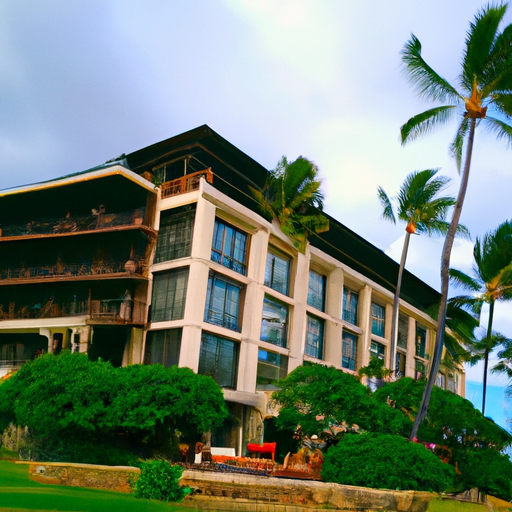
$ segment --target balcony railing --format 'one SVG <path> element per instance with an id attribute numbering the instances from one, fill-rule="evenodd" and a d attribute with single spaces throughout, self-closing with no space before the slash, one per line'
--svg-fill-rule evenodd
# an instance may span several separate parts
<path id="1" fill-rule="evenodd" d="M 99 210 L 93 209 L 91 215 L 74 217 L 69 214 L 65 217 L 33 220 L 23 224 L 9 225 L 3 225 L 0 230 L 0 238 L 36 235 L 61 234 L 90 231 L 103 230 L 119 227 L 132 226 L 139 226 L 143 224 L 145 208 L 141 208 L 124 212 L 110 213 L 105 213 L 101 206 Z"/>
<path id="2" fill-rule="evenodd" d="M 74 264 L 66 264 L 58 263 L 50 266 L 24 267 L 0 269 L 0 281 L 37 280 L 41 280 L 53 278 L 91 276 L 124 274 L 127 275 L 147 275 L 147 262 L 143 259 L 139 259 L 122 262 L 106 262 Z"/>
<path id="3" fill-rule="evenodd" d="M 141 324 L 145 322 L 146 304 L 140 301 L 131 299 L 113 299 L 74 301 L 58 301 L 50 299 L 44 304 L 18 304 L 12 301 L 7 306 L 0 304 L 0 320 L 31 319 L 40 319 L 79 316 L 88 316 L 90 323 L 120 323 Z"/>
<path id="4" fill-rule="evenodd" d="M 161 185 L 162 197 L 163 198 L 169 197 L 192 191 L 199 189 L 200 178 L 204 178 L 209 183 L 213 183 L 213 174 L 210 168 L 198 172 L 192 173 L 171 181 L 165 182 Z"/>

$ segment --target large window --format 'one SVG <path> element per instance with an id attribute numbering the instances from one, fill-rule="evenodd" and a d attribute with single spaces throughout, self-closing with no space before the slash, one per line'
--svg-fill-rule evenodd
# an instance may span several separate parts
<path id="1" fill-rule="evenodd" d="M 395 378 L 400 378 L 405 376 L 406 364 L 406 356 L 405 354 L 398 351 L 396 352 L 395 367 Z"/>
<path id="2" fill-rule="evenodd" d="M 398 336 L 397 345 L 402 348 L 407 349 L 408 334 L 409 324 L 409 317 L 403 313 L 399 313 L 398 326 Z"/>
<path id="3" fill-rule="evenodd" d="M 282 254 L 269 250 L 267 255 L 264 284 L 269 287 L 283 294 L 287 295 L 289 291 L 290 258 Z"/>
<path id="4" fill-rule="evenodd" d="M 288 307 L 279 301 L 268 296 L 265 296 L 263 304 L 263 314 L 260 339 L 281 347 L 286 347 L 287 341 Z"/>
<path id="5" fill-rule="evenodd" d="M 150 331 L 147 338 L 145 352 L 145 364 L 162 364 L 167 367 L 178 365 L 180 352 L 182 329 L 167 329 L 169 330 Z"/>
<path id="6" fill-rule="evenodd" d="M 202 336 L 199 363 L 198 373 L 204 375 L 212 376 L 220 386 L 228 388 L 235 389 L 236 385 L 238 364 L 239 344 L 231 340 L 216 336 L 212 334 L 203 332 Z"/>
<path id="7" fill-rule="evenodd" d="M 189 271 L 188 267 L 170 270 L 172 271 L 154 274 L 151 310 L 151 322 L 169 321 L 183 318 L 184 312 L 188 278 Z"/>
<path id="8" fill-rule="evenodd" d="M 417 324 L 416 329 L 416 356 L 423 358 L 425 358 L 426 352 L 426 329 L 423 327 Z"/>
<path id="9" fill-rule="evenodd" d="M 310 270 L 309 277 L 307 304 L 321 311 L 325 311 L 325 299 L 326 277 L 312 270 Z"/>
<path id="10" fill-rule="evenodd" d="M 209 278 L 204 319 L 207 322 L 240 332 L 239 320 L 240 314 L 240 307 L 241 285 L 225 278 L 221 275 L 212 273 Z"/>
<path id="11" fill-rule="evenodd" d="M 357 325 L 358 311 L 358 293 L 345 287 L 344 286 L 343 295 L 343 306 L 342 319 L 354 325 Z"/>
<path id="12" fill-rule="evenodd" d="M 323 350 L 324 328 L 324 321 L 318 318 L 308 314 L 307 317 L 306 343 L 305 350 L 306 355 L 319 359 L 323 359 Z"/>
<path id="13" fill-rule="evenodd" d="M 383 360 L 385 359 L 385 346 L 380 343 L 374 342 L 372 340 L 371 344 L 370 351 L 371 358 L 377 358 Z"/>
<path id="14" fill-rule="evenodd" d="M 257 377 L 257 381 L 256 388 L 264 390 L 274 390 L 279 388 L 275 384 L 275 382 L 286 377 L 288 366 L 288 357 L 284 355 L 259 349 L 258 354 Z"/>
<path id="15" fill-rule="evenodd" d="M 342 339 L 342 367 L 351 370 L 355 370 L 356 366 L 357 350 L 357 336 L 354 334 L 344 331 L 343 330 Z"/>
<path id="16" fill-rule="evenodd" d="M 213 238 L 211 256 L 212 260 L 243 275 L 246 275 L 247 241 L 247 235 L 241 231 L 216 218 Z"/>
<path id="17" fill-rule="evenodd" d="M 155 256 L 155 263 L 172 260 L 185 257 L 190 256 L 191 250 L 192 235 L 195 212 L 195 208 L 189 206 L 177 212 L 173 211 L 170 215 L 166 212 L 162 212 Z"/>
<path id="18" fill-rule="evenodd" d="M 385 308 L 382 306 L 372 302 L 371 310 L 372 314 L 372 331 L 371 329 L 372 334 L 382 337 L 386 336 L 385 335 Z"/>

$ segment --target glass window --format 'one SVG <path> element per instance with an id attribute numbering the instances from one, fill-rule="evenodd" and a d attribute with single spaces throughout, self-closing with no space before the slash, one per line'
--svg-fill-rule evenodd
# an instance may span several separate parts
<path id="1" fill-rule="evenodd" d="M 276 253 L 271 250 L 270 249 L 267 255 L 264 284 L 269 287 L 287 296 L 289 287 L 290 258 Z"/>
<path id="2" fill-rule="evenodd" d="M 343 330 L 342 339 L 342 367 L 351 370 L 355 370 L 356 366 L 357 350 L 357 336 L 354 334 L 344 331 Z"/>
<path id="3" fill-rule="evenodd" d="M 307 326 L 306 337 L 305 354 L 318 359 L 323 359 L 323 349 L 324 327 L 324 321 L 318 318 L 308 314 L 307 317 Z"/>
<path id="4" fill-rule="evenodd" d="M 151 322 L 169 321 L 183 318 L 187 288 L 189 268 L 187 267 L 170 270 L 169 272 L 154 274 L 151 310 Z"/>
<path id="5" fill-rule="evenodd" d="M 416 329 L 416 356 L 423 358 L 425 358 L 426 352 L 426 329 L 423 327 L 417 324 Z"/>
<path id="6" fill-rule="evenodd" d="M 308 305 L 317 309 L 324 312 L 325 304 L 325 299 L 326 277 L 312 270 L 310 270 L 309 276 L 309 280 L 307 302 Z"/>
<path id="7" fill-rule="evenodd" d="M 406 355 L 402 353 L 397 351 L 396 353 L 395 366 L 395 377 L 398 378 L 405 376 L 406 359 Z"/>
<path id="8" fill-rule="evenodd" d="M 445 389 L 446 387 L 446 378 L 445 374 L 439 372 L 436 381 L 436 385 L 442 389 Z"/>
<path id="9" fill-rule="evenodd" d="M 281 347 L 286 347 L 287 341 L 288 306 L 268 296 L 265 296 L 263 304 L 263 314 L 260 339 Z"/>
<path id="10" fill-rule="evenodd" d="M 380 343 L 374 342 L 372 340 L 370 350 L 371 358 L 375 357 L 379 359 L 384 360 L 385 358 L 385 346 Z"/>
<path id="11" fill-rule="evenodd" d="M 457 373 L 455 373 L 447 379 L 447 389 L 452 392 L 454 393 L 458 393 L 458 387 L 459 378 Z"/>
<path id="12" fill-rule="evenodd" d="M 399 313 L 398 328 L 398 334 L 397 345 L 402 348 L 407 349 L 408 332 L 409 324 L 409 317 L 403 313 Z"/>
<path id="13" fill-rule="evenodd" d="M 358 293 L 344 287 L 343 298 L 343 306 L 342 319 L 354 325 L 357 325 L 358 301 Z"/>
<path id="14" fill-rule="evenodd" d="M 239 344 L 231 340 L 216 336 L 212 334 L 203 332 L 202 334 L 201 343 L 198 372 L 199 374 L 211 376 L 220 386 L 232 389 L 236 389 L 238 362 Z"/>
<path id="15" fill-rule="evenodd" d="M 372 334 L 382 337 L 386 336 L 385 335 L 385 308 L 382 306 L 372 302 L 371 312 L 372 310 Z"/>
<path id="16" fill-rule="evenodd" d="M 240 332 L 239 320 L 240 300 L 241 285 L 229 280 L 218 274 L 211 274 L 209 278 L 204 319 L 207 322 Z"/>
<path id="17" fill-rule="evenodd" d="M 195 208 L 188 207 L 182 209 L 178 212 L 174 211 L 171 215 L 166 212 L 162 212 L 155 256 L 155 263 L 191 256 L 191 247 L 193 227 L 195 214 Z"/>
<path id="18" fill-rule="evenodd" d="M 258 354 L 257 379 L 256 389 L 269 390 L 280 389 L 276 386 L 275 382 L 286 377 L 288 366 L 288 356 L 259 349 Z"/>
<path id="19" fill-rule="evenodd" d="M 425 364 L 424 363 L 420 361 L 416 361 L 415 364 L 415 379 L 418 380 L 424 379 L 427 377 L 426 372 L 427 374 L 427 369 Z"/>
<path id="20" fill-rule="evenodd" d="M 247 241 L 247 234 L 229 225 L 218 219 L 216 219 L 215 223 L 211 255 L 212 260 L 243 275 L 246 275 Z"/>
<path id="21" fill-rule="evenodd" d="M 167 367 L 178 365 L 180 352 L 181 343 L 182 329 L 167 329 L 169 330 L 152 331 L 148 332 L 145 351 L 145 364 L 162 364 Z"/>

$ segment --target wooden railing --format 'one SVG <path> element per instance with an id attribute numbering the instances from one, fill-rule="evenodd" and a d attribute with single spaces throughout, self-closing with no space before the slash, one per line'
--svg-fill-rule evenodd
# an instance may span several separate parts
<path id="1" fill-rule="evenodd" d="M 32 220 L 26 223 L 13 225 L 3 225 L 0 230 L 0 239 L 5 238 L 37 235 L 60 234 L 89 231 L 106 230 L 120 227 L 131 226 L 139 226 L 143 224 L 144 220 L 145 208 L 141 208 L 134 210 L 112 213 L 106 213 L 101 207 L 99 210 L 93 209 L 92 215 L 82 216 L 72 216 L 68 213 L 65 217 L 57 218 L 49 218 L 36 220 Z"/>
<path id="2" fill-rule="evenodd" d="M 75 301 L 69 302 L 56 300 L 52 298 L 43 304 L 18 304 L 12 301 L 7 305 L 0 304 L 0 320 L 31 319 L 38 319 L 77 316 L 88 316 L 90 323 L 129 323 L 140 324 L 145 322 L 146 304 L 140 301 L 131 299 L 112 299 Z"/>
<path id="3" fill-rule="evenodd" d="M 210 168 L 204 170 L 189 174 L 174 180 L 166 182 L 161 185 L 162 197 L 163 198 L 169 197 L 192 191 L 199 189 L 200 178 L 204 178 L 209 183 L 213 183 L 213 174 Z"/>

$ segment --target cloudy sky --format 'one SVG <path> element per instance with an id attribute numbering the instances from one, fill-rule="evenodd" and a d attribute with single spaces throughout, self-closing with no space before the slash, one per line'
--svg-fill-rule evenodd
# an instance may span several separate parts
<path id="1" fill-rule="evenodd" d="M 379 184 L 392 196 L 410 171 L 438 167 L 454 180 L 449 192 L 455 194 L 460 180 L 447 150 L 455 129 L 454 124 L 404 148 L 399 144 L 399 127 L 411 116 L 431 107 L 418 99 L 400 70 L 400 51 L 412 32 L 421 40 L 426 61 L 450 82 L 457 78 L 467 26 L 484 3 L 477 0 L 398 0 L 359 2 L 344 0 L 44 0 L 0 0 L 0 189 L 30 183 L 80 171 L 190 129 L 206 124 L 265 166 L 272 169 L 283 154 L 293 159 L 301 154 L 317 162 L 323 179 L 327 212 L 394 257 L 399 258 L 403 226 L 394 226 L 381 220 L 376 191 Z M 462 220 L 472 232 L 473 238 L 491 230 L 510 217 L 511 150 L 480 131 L 476 140 L 472 173 Z M 439 257 L 442 241 L 414 237 L 407 268 L 439 290 Z M 497 305 L 495 328 L 512 337 L 511 306 Z M 469 270 L 472 244 L 460 242 L 452 259 L 452 266 Z M 481 369 L 469 369 L 469 379 L 479 380 Z M 512 8 L 505 21 L 512 23 Z"/>

